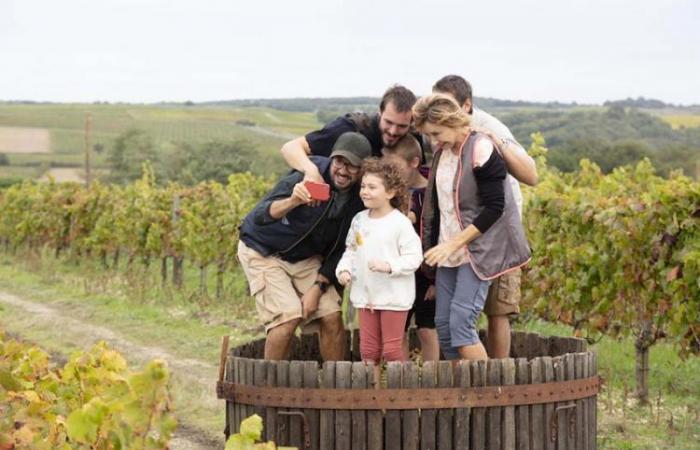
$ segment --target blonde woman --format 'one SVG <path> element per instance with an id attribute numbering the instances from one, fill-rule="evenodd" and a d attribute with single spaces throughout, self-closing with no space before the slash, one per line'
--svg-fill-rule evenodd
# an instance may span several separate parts
<path id="1" fill-rule="evenodd" d="M 417 129 L 429 137 L 435 153 L 424 201 L 422 217 L 422 240 L 426 264 L 436 267 L 436 312 L 435 321 L 442 351 L 447 359 L 487 359 L 487 354 L 478 336 L 476 324 L 483 307 L 491 280 L 526 264 L 530 258 L 530 252 L 510 186 L 506 180 L 506 165 L 490 138 L 471 129 L 468 114 L 449 96 L 437 94 L 420 99 L 413 109 L 414 120 Z"/>

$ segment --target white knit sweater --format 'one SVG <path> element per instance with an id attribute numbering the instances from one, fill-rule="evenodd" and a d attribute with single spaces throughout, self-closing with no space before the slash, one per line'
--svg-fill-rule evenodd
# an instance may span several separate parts
<path id="1" fill-rule="evenodd" d="M 418 269 L 423 258 L 420 239 L 415 232 L 409 219 L 398 210 L 394 210 L 385 216 L 377 219 L 369 218 L 368 209 L 357 214 L 353 219 L 346 242 L 346 249 L 336 269 L 336 276 L 345 270 L 351 273 L 350 299 L 355 308 L 368 308 L 400 311 L 411 309 L 415 296 L 414 272 Z M 371 260 L 385 261 L 391 266 L 391 274 L 370 271 L 368 265 Z"/>

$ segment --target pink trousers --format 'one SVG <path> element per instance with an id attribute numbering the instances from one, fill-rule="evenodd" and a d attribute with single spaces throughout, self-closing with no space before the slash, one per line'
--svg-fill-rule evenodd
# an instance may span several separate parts
<path id="1" fill-rule="evenodd" d="M 371 361 L 378 365 L 383 355 L 384 361 L 405 361 L 406 357 L 403 352 L 402 344 L 404 329 L 408 311 L 372 310 L 363 308 L 359 310 L 360 348 L 361 357 L 365 361 Z"/>

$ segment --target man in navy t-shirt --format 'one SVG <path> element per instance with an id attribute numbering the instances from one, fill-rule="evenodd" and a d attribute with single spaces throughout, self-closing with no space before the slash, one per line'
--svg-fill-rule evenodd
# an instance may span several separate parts
<path id="1" fill-rule="evenodd" d="M 379 113 L 372 115 L 361 113 L 351 113 L 333 120 L 320 130 L 314 131 L 286 143 L 281 150 L 283 156 L 291 168 L 304 172 L 306 180 L 323 181 L 316 166 L 309 160 L 308 155 L 328 156 L 335 142 L 340 135 L 349 131 L 354 131 L 363 134 L 370 142 L 373 156 L 382 157 L 381 148 L 386 147 L 392 147 L 411 130 L 412 116 L 412 108 L 417 98 L 409 89 L 399 85 L 394 85 L 385 92 L 381 100 Z"/>

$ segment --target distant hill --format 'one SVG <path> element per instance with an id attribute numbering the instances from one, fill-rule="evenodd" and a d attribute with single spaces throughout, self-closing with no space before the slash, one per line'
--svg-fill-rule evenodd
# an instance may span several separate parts
<path id="1" fill-rule="evenodd" d="M 266 107 L 285 111 L 308 112 L 314 112 L 325 109 L 352 111 L 375 111 L 380 103 L 381 97 L 330 97 L 326 98 L 299 98 L 277 99 L 257 99 L 227 100 L 196 103 L 196 105 L 203 106 L 236 107 Z M 485 108 L 527 107 L 542 108 L 563 108 L 582 106 L 575 102 L 570 103 L 554 102 L 537 102 L 501 99 L 486 97 L 475 97 L 475 103 Z"/>

